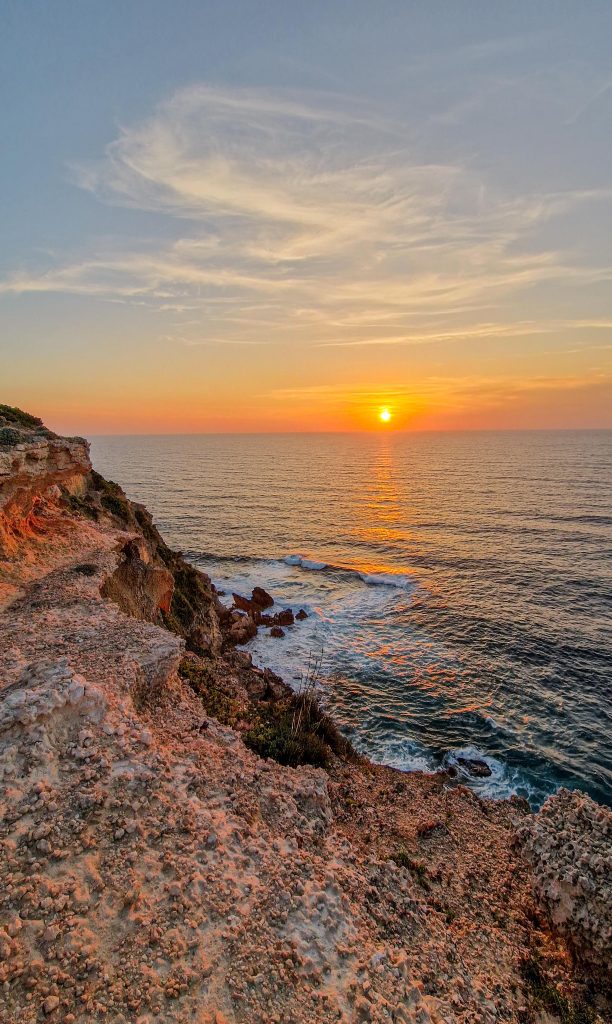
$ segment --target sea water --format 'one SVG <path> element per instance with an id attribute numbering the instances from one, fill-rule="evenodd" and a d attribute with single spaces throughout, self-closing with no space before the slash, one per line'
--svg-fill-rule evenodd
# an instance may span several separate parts
<path id="1" fill-rule="evenodd" d="M 407 771 L 453 765 L 461 756 L 485 759 L 492 775 L 468 782 L 484 796 L 524 795 L 536 806 L 560 785 L 583 788 L 600 801 L 612 803 L 612 431 L 375 434 L 218 435 L 93 437 L 92 456 L 96 468 L 149 508 L 168 542 L 211 576 L 230 602 L 232 590 L 247 594 L 257 584 L 272 592 L 279 607 L 304 608 L 309 617 L 273 639 L 266 628 L 248 646 L 256 663 L 270 667 L 296 687 L 317 660 L 324 702 L 355 746 L 375 760 Z"/>

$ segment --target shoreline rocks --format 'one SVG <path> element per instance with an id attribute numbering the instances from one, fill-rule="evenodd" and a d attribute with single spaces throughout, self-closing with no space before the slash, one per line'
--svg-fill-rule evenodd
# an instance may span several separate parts
<path id="1" fill-rule="evenodd" d="M 282 627 L 293 626 L 297 620 L 302 621 L 308 617 L 307 613 L 302 609 L 295 616 L 291 608 L 285 608 L 273 614 L 267 614 L 264 609 L 273 607 L 275 603 L 273 597 L 262 588 L 257 586 L 253 589 L 251 598 L 232 592 L 233 608 L 228 611 L 232 623 L 229 627 L 228 635 L 231 642 L 238 644 L 243 644 L 254 638 L 259 626 L 270 627 L 270 637 L 283 637 L 285 633 Z"/>

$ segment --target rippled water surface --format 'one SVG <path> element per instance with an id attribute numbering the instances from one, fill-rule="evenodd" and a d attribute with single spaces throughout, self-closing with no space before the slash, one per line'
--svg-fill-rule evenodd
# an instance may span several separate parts
<path id="1" fill-rule="evenodd" d="M 377 760 L 403 768 L 434 768 L 467 753 L 487 758 L 493 775 L 474 784 L 482 793 L 499 796 L 518 791 L 537 803 L 560 784 L 585 788 L 600 801 L 612 802 L 612 432 L 501 432 L 416 435 L 209 435 L 93 438 L 92 455 L 98 471 L 122 484 L 129 496 L 148 505 L 169 543 L 182 550 L 223 589 L 247 592 L 257 583 L 271 590 L 281 606 L 304 607 L 310 617 L 276 640 L 263 631 L 250 646 L 256 662 L 272 667 L 289 681 L 299 680 L 311 652 L 323 651 L 324 690 L 332 711 L 359 748 Z"/>

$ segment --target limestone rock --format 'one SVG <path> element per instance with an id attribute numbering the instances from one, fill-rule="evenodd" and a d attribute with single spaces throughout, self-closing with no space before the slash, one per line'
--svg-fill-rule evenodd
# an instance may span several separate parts
<path id="1" fill-rule="evenodd" d="M 612 811 L 596 803 L 584 793 L 563 789 L 548 799 L 539 813 L 525 823 L 519 833 L 525 855 L 533 867 L 536 889 L 555 929 L 568 939 L 577 958 L 603 979 L 612 962 Z"/>

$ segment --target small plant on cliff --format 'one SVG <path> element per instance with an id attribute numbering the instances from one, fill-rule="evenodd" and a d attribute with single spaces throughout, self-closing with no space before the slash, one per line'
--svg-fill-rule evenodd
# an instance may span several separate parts
<path id="1" fill-rule="evenodd" d="M 85 498 L 78 495 L 69 493 L 66 489 L 62 489 L 62 493 L 63 499 L 71 511 L 77 515 L 82 515 L 95 521 L 98 519 L 98 511 L 87 496 Z"/>
<path id="2" fill-rule="evenodd" d="M 130 521 L 130 510 L 128 500 L 119 485 L 112 481 L 107 480 L 94 470 L 91 474 L 92 483 L 100 495 L 100 501 L 103 508 L 125 523 Z"/>
<path id="3" fill-rule="evenodd" d="M 181 636 L 189 638 L 194 625 L 200 621 L 202 610 L 206 610 L 210 604 L 211 598 L 207 585 L 201 573 L 181 559 L 168 560 L 163 557 L 163 552 L 159 553 L 174 576 L 174 587 L 170 609 L 164 616 L 166 627 Z M 188 641 L 188 647 L 197 651 Z"/>
<path id="4" fill-rule="evenodd" d="M 311 656 L 298 692 L 287 697 L 262 703 L 257 709 L 255 723 L 244 737 L 245 743 L 263 757 L 273 758 L 283 764 L 294 767 L 301 764 L 311 764 L 321 767 L 328 767 L 333 754 L 352 759 L 357 757 L 349 741 L 340 733 L 332 719 L 321 709 L 317 693 L 318 679 L 321 666 L 321 657 Z"/>
<path id="5" fill-rule="evenodd" d="M 223 688 L 208 667 L 189 658 L 184 658 L 181 662 L 179 668 L 179 674 L 189 685 L 200 698 L 207 714 L 217 719 L 221 724 L 234 726 L 241 716 L 240 702 L 227 690 Z"/>
<path id="6" fill-rule="evenodd" d="M 593 1009 L 583 1001 L 577 1002 L 571 1001 L 562 994 L 558 989 L 545 975 L 540 957 L 534 955 L 525 960 L 522 965 L 521 970 L 534 1010 L 543 1011 L 555 1016 L 563 1024 L 594 1024 L 597 1018 Z"/>
<path id="7" fill-rule="evenodd" d="M 0 418 L 4 419 L 9 424 L 29 429 L 35 429 L 41 432 L 46 431 L 42 420 L 16 407 L 12 407 L 4 404 L 0 404 Z"/>
<path id="8" fill-rule="evenodd" d="M 0 447 L 8 448 L 27 440 L 46 438 L 50 439 L 58 436 L 45 427 L 42 420 L 16 407 L 0 404 Z"/>
<path id="9" fill-rule="evenodd" d="M 427 888 L 427 869 L 425 864 L 421 861 L 413 858 L 404 847 L 400 847 L 392 854 L 391 859 L 400 867 L 407 868 L 412 872 L 416 879 L 423 887 Z"/>
<path id="10" fill-rule="evenodd" d="M 0 447 L 11 447 L 23 440 L 23 436 L 21 432 L 11 427 L 2 427 L 0 430 Z"/>

